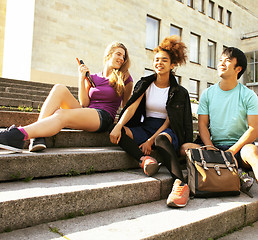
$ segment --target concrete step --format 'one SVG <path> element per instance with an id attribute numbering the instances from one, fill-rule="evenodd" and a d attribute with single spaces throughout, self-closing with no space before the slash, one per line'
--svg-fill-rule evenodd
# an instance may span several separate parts
<path id="1" fill-rule="evenodd" d="M 162 171 L 153 178 L 145 176 L 142 170 L 138 171 L 101 173 L 74 177 L 67 177 L 43 179 L 34 180 L 29 182 L 12 182 L 0 184 L 0 233 L 9 229 L 14 229 L 23 228 L 60 219 L 90 213 L 103 211 L 155 201 L 166 198 L 170 191 L 172 183 L 170 175 L 167 171 Z M 53 169 L 56 166 L 52 165 Z"/>
<path id="2" fill-rule="evenodd" d="M 3 98 L 9 98 L 13 99 L 26 100 L 37 101 L 44 102 L 46 98 L 45 96 L 36 95 L 32 95 L 28 90 L 27 94 L 15 93 L 13 93 L 0 92 L 0 97 Z"/>
<path id="3" fill-rule="evenodd" d="M 6 181 L 24 179 L 60 176 L 85 174 L 91 172 L 99 172 L 119 170 L 126 169 L 139 168 L 138 164 L 127 154 L 118 147 L 93 147 L 89 148 L 72 148 L 48 149 L 42 152 L 32 153 L 25 151 L 21 154 L 16 154 L 8 152 L 9 151 L 0 150 L 0 160 L 1 164 L 0 181 Z"/>
<path id="4" fill-rule="evenodd" d="M 117 240 L 137 240 L 141 239 L 156 240 L 170 239 L 177 240 L 191 240 L 196 239 L 200 240 L 215 239 L 231 231 L 242 227 L 258 220 L 258 186 L 256 183 L 251 190 L 255 197 L 251 198 L 241 192 L 241 196 L 232 197 L 201 199 L 196 199 L 190 200 L 187 206 L 181 209 L 169 208 L 166 205 L 166 200 L 160 200 L 142 204 L 90 214 L 85 209 L 85 216 L 78 217 L 66 220 L 57 221 L 23 229 L 17 230 L 7 233 L 0 234 L 0 239 L 9 240 L 50 240 L 57 239 L 82 240 L 86 239 L 91 240 L 104 240 L 108 239 Z M 123 201 L 129 201 L 126 197 L 128 192 L 117 192 L 122 194 Z M 134 195 L 131 195 L 131 200 L 142 194 L 142 189 Z M 146 178 L 154 186 L 158 180 L 154 180 Z M 21 216 L 17 213 L 10 221 L 18 221 L 14 219 Z M 80 209 L 77 204 L 74 204 L 73 210 Z M 95 202 L 101 201 L 103 197 L 99 197 Z M 62 206 L 59 206 L 54 213 L 59 211 Z M 257 239 L 252 237 L 250 240 Z M 89 198 L 85 198 L 87 202 Z M 146 194 L 150 192 L 146 191 Z"/>
<path id="5" fill-rule="evenodd" d="M 29 94 L 34 95 L 43 96 L 47 97 L 52 87 L 53 86 L 46 88 L 41 88 L 35 87 L 28 85 L 16 85 L 8 83 L 6 83 L 0 86 L 0 92 L 7 93 L 12 93 Z M 72 88 L 68 87 L 71 92 L 75 95 L 78 93 L 78 89 L 76 88 Z"/>
<path id="6" fill-rule="evenodd" d="M 16 86 L 20 88 L 20 87 L 25 86 L 29 89 L 33 87 L 35 89 L 46 89 L 50 90 L 53 86 L 54 84 L 43 83 L 39 82 L 28 81 L 20 80 L 11 79 L 3 78 L 0 77 L 0 86 Z M 77 90 L 77 87 L 73 87 L 69 86 L 67 87 L 73 91 L 73 90 Z"/>
<path id="7" fill-rule="evenodd" d="M 14 124 L 17 126 L 25 126 L 37 121 L 39 114 L 40 113 L 30 112 L 26 112 L 10 111 L 6 111 L 2 110 L 4 111 L 0 111 L 0 127 L 2 128 L 6 128 Z"/>
<path id="8" fill-rule="evenodd" d="M 16 107 L 22 106 L 31 107 L 35 109 L 41 108 L 43 101 L 35 101 L 24 99 L 18 99 L 10 98 L 0 97 L 0 106 L 4 106 L 9 107 L 7 106 Z"/>
<path id="9" fill-rule="evenodd" d="M 10 106 L 14 107 L 23 106 L 32 107 L 36 109 L 41 106 L 44 101 L 48 95 L 50 91 L 54 84 L 48 84 L 28 81 L 16 80 L 10 79 L 0 78 L 0 106 Z M 74 96 L 77 97 L 78 88 L 74 87 L 68 87 Z"/>

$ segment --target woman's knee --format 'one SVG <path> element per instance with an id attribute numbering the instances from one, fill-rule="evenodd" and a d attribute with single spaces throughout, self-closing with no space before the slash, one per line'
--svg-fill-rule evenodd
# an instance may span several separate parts
<path id="1" fill-rule="evenodd" d="M 58 109 L 58 111 L 57 109 L 53 115 L 54 118 L 59 120 L 62 125 L 66 125 L 68 124 L 68 120 L 69 114 L 67 114 L 67 110 L 63 109 Z"/>
<path id="2" fill-rule="evenodd" d="M 67 87 L 65 85 L 61 84 L 55 84 L 52 89 L 51 92 L 58 93 L 62 93 L 60 94 L 65 93 L 68 91 L 69 91 Z"/>
<path id="3" fill-rule="evenodd" d="M 169 135 L 165 133 L 160 133 L 155 139 L 155 145 L 158 146 L 163 142 L 165 141 L 169 141 L 171 144 L 171 137 L 166 135 Z"/>

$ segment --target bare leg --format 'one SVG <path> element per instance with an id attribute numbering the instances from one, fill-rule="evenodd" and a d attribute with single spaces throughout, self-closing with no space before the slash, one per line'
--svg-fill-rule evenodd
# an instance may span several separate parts
<path id="1" fill-rule="evenodd" d="M 68 109 L 81 108 L 81 107 L 80 103 L 76 100 L 67 87 L 61 84 L 56 84 L 52 89 L 49 94 L 42 106 L 40 114 L 38 120 L 48 117 L 55 113 L 58 109 L 62 108 L 63 109 Z"/>
<path id="2" fill-rule="evenodd" d="M 180 155 L 182 156 L 186 156 L 186 152 L 184 152 L 190 148 L 197 148 L 202 147 L 200 145 L 193 143 L 186 143 L 182 145 L 180 149 Z"/>
<path id="3" fill-rule="evenodd" d="M 75 109 L 61 109 L 57 111 L 52 115 L 27 126 L 24 127 L 24 129 L 28 134 L 29 138 L 46 137 L 52 136 L 58 133 L 62 128 L 66 127 L 70 128 L 90 131 L 94 131 L 98 130 L 100 125 L 100 121 L 98 113 L 96 109 L 86 108 L 77 108 Z"/>
<path id="4" fill-rule="evenodd" d="M 252 168 L 256 179 L 258 182 L 258 147 L 252 144 L 247 144 L 241 149 L 240 153 L 241 157 L 245 164 L 250 165 Z"/>

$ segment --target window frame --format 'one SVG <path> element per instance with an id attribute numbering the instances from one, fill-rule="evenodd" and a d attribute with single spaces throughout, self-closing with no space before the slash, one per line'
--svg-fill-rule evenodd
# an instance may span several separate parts
<path id="1" fill-rule="evenodd" d="M 171 28 L 175 28 L 179 30 L 180 33 L 179 37 L 182 37 L 182 31 L 183 29 L 182 28 L 175 25 L 174 24 L 170 24 L 170 36 L 173 35 L 175 35 L 171 33 Z"/>
<path id="2" fill-rule="evenodd" d="M 147 50 L 151 50 L 151 51 L 156 47 L 158 46 L 160 39 L 160 22 L 161 20 L 148 14 L 147 13 L 146 20 L 146 32 L 145 45 L 145 49 Z M 147 46 L 147 37 L 149 33 L 148 30 L 148 19 L 151 19 L 157 21 L 158 25 L 157 34 L 157 39 L 154 40 L 153 46 L 149 47 L 151 46 Z M 156 42 L 157 40 L 157 44 Z"/>
<path id="3" fill-rule="evenodd" d="M 223 19 L 224 21 L 223 16 L 224 8 L 222 6 L 218 5 L 218 22 L 223 24 Z"/>
<path id="4" fill-rule="evenodd" d="M 199 12 L 205 14 L 205 0 L 199 0 L 199 9 L 198 7 Z"/>
<path id="5" fill-rule="evenodd" d="M 196 89 L 197 87 L 197 92 L 195 93 L 196 92 L 191 92 L 190 83 L 189 86 L 189 95 L 190 99 L 194 99 L 198 101 L 199 101 L 200 97 L 200 80 L 195 79 L 191 78 L 189 79 L 189 83 L 192 82 L 196 82 L 197 84 Z"/>
<path id="6" fill-rule="evenodd" d="M 201 36 L 192 32 L 190 34 L 190 55 L 189 59 L 191 63 L 201 64 L 200 63 L 200 48 Z M 196 61 L 192 59 L 191 58 L 191 48 L 192 50 L 191 42 L 191 38 L 192 36 L 196 36 L 198 41 L 197 44 L 198 49 L 197 50 L 197 61 Z"/>
<path id="7" fill-rule="evenodd" d="M 217 44 L 216 42 L 209 39 L 208 40 L 208 55 L 207 53 L 208 57 L 207 62 L 207 67 L 209 68 L 216 69 L 216 58 Z M 213 43 L 215 48 L 214 50 L 213 63 L 214 63 L 212 67 L 212 64 L 209 65 L 209 62 L 212 62 L 211 56 L 212 57 L 209 50 L 210 49 L 209 47 L 209 43 Z"/>
<path id="8" fill-rule="evenodd" d="M 209 0 L 208 11 L 208 15 L 211 19 L 215 19 L 214 15 L 214 11 L 215 3 L 213 1 Z"/>
<path id="9" fill-rule="evenodd" d="M 232 12 L 228 10 L 227 9 L 226 16 L 226 26 L 230 28 L 232 28 Z"/>

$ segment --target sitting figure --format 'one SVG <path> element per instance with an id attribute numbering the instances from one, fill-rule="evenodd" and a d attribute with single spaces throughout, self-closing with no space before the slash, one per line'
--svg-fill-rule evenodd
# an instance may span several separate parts
<path id="1" fill-rule="evenodd" d="M 247 66 L 247 59 L 242 51 L 233 47 L 229 47 L 223 51 L 218 64 L 218 73 L 221 80 L 216 84 L 210 87 L 204 91 L 200 99 L 198 110 L 198 124 L 201 140 L 200 145 L 212 145 L 224 151 L 229 151 L 234 155 L 238 162 L 239 172 L 242 188 L 248 191 L 251 187 L 253 183 L 253 179 L 246 173 L 242 170 L 248 170 L 252 168 L 257 181 L 258 179 L 258 147 L 254 143 L 258 136 L 258 99 L 255 93 L 237 81 L 245 71 Z M 188 148 L 194 148 L 200 146 L 192 143 L 185 143 L 180 150 L 183 155 Z"/>
<path id="2" fill-rule="evenodd" d="M 122 103 L 123 107 L 131 95 L 133 85 L 133 81 L 128 71 L 130 63 L 127 48 L 121 43 L 115 42 L 107 47 L 104 58 L 104 67 L 103 72 L 98 73 L 91 76 L 95 86 L 93 87 L 85 76 L 89 69 L 83 64 L 78 66 L 79 77 L 78 102 L 65 85 L 59 84 L 55 85 L 46 99 L 43 105 L 37 122 L 31 124 L 23 127 L 15 127 L 14 125 L 7 129 L 0 132 L 0 148 L 4 148 L 8 150 L 17 151 L 23 149 L 25 140 L 31 139 L 29 151 L 39 151 L 46 148 L 44 137 L 49 137 L 54 135 L 64 128 L 69 128 L 81 130 L 85 130 L 91 132 L 102 132 L 107 130 L 113 122 L 120 104 Z"/>
<path id="3" fill-rule="evenodd" d="M 120 119 L 111 132 L 110 137 L 111 142 L 120 146 L 137 161 L 144 171 L 146 175 L 151 176 L 158 172 L 160 165 L 155 159 L 149 156 L 154 145 L 159 152 L 165 165 L 173 178 L 174 184 L 172 192 L 169 197 L 167 202 L 167 206 L 184 207 L 189 199 L 189 188 L 184 182 L 183 176 L 177 156 L 181 145 L 186 142 L 192 141 L 193 137 L 192 115 L 189 95 L 186 89 L 179 85 L 176 80 L 172 71 L 176 67 L 186 62 L 186 45 L 176 36 L 171 36 L 164 39 L 158 47 L 154 49 L 155 57 L 154 55 L 153 66 L 155 72 L 152 76 L 143 77 L 136 83 L 133 94 L 120 114 Z"/>

